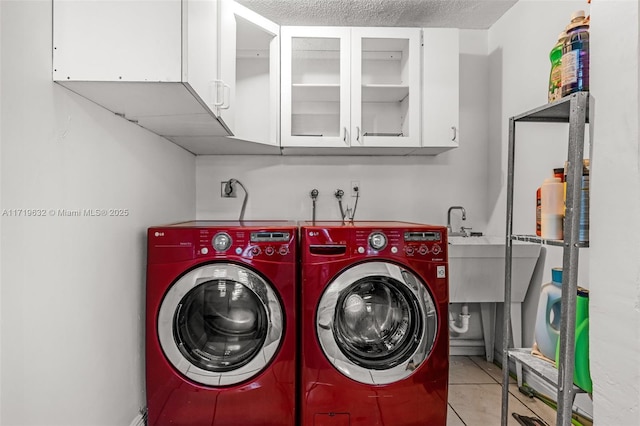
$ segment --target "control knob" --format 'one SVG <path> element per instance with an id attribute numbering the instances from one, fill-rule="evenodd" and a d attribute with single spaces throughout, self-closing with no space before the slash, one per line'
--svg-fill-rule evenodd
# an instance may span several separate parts
<path id="1" fill-rule="evenodd" d="M 229 249 L 232 243 L 232 240 L 228 233 L 220 232 L 215 235 L 213 239 L 212 244 L 215 250 L 219 252 L 224 252 Z"/>
<path id="2" fill-rule="evenodd" d="M 386 235 L 380 232 L 375 232 L 369 235 L 369 244 L 371 248 L 377 251 L 379 251 L 385 248 L 387 244 L 387 239 Z"/>

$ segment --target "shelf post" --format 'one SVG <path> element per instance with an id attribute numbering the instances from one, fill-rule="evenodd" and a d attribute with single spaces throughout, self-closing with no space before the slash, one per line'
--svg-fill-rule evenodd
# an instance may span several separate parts
<path id="1" fill-rule="evenodd" d="M 563 229 L 565 246 L 563 253 L 563 277 L 561 303 L 560 342 L 559 360 L 557 425 L 562 426 L 571 425 L 573 404 L 575 395 L 573 383 L 575 360 L 575 332 L 577 288 L 579 251 L 578 247 L 579 237 L 579 222 L 580 218 L 584 143 L 584 138 L 588 93 L 583 92 L 571 95 L 570 103 L 567 184 L 564 225 Z"/>
<path id="2" fill-rule="evenodd" d="M 514 191 L 513 187 L 514 179 L 515 149 L 515 121 L 512 116 L 509 120 L 509 131 L 507 197 L 507 213 L 505 243 L 505 274 L 504 293 L 503 316 L 502 369 L 502 395 L 501 426 L 507 426 L 508 421 L 509 373 L 509 350 L 512 331 L 511 328 L 511 290 L 512 268 L 512 240 L 510 237 L 512 233 L 513 217 L 513 203 Z"/>

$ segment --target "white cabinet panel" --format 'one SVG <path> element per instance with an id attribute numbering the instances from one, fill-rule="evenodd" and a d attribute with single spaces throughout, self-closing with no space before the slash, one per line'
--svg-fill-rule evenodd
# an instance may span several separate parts
<path id="1" fill-rule="evenodd" d="M 53 29 L 54 48 L 53 55 L 54 67 L 53 80 L 94 81 L 156 81 L 181 82 L 182 60 L 181 36 L 182 32 L 181 12 L 182 0 L 150 1 L 138 0 L 118 1 L 54 0 L 53 7 L 54 24 Z"/>
<path id="2" fill-rule="evenodd" d="M 182 75 L 182 81 L 187 82 L 213 112 L 214 110 L 215 95 L 214 82 L 218 74 L 217 68 L 219 53 L 217 49 L 217 0 L 190 0 L 183 2 L 182 21 L 183 28 L 182 49 L 183 54 Z"/>
<path id="3" fill-rule="evenodd" d="M 443 151 L 458 147 L 460 135 L 459 130 L 459 30 L 446 28 L 430 28 L 423 30 L 423 83 L 422 144 L 422 153 L 437 151 Z"/>

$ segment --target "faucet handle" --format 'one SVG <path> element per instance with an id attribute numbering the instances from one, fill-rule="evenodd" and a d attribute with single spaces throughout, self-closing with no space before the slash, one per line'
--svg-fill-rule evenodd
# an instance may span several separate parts
<path id="1" fill-rule="evenodd" d="M 462 236 L 464 237 L 468 237 L 470 236 L 470 232 L 472 228 L 473 227 L 466 227 L 462 226 L 460 230 Z"/>

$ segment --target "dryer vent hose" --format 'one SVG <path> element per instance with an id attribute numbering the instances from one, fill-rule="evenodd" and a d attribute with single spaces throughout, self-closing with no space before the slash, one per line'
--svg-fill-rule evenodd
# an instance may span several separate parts
<path id="1" fill-rule="evenodd" d="M 228 180 L 224 191 L 230 194 L 233 192 L 233 187 L 236 183 L 242 188 L 245 194 L 239 218 L 239 221 L 243 221 L 244 219 L 245 212 L 249 194 L 244 185 L 238 180 L 233 178 Z"/>

